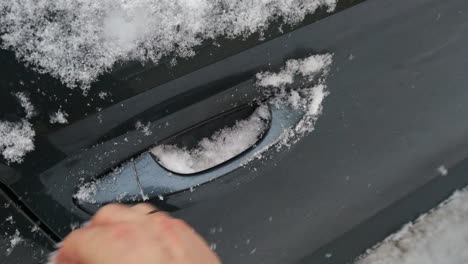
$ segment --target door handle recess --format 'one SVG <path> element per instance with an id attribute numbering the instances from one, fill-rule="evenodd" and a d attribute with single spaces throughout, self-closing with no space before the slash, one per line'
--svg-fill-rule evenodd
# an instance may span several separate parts
<path id="1" fill-rule="evenodd" d="M 301 111 L 291 109 L 287 106 L 281 105 L 265 105 L 259 106 L 267 109 L 268 115 L 264 132 L 258 135 L 258 139 L 253 146 L 248 146 L 220 164 L 211 164 L 212 168 L 203 166 L 196 171 L 186 173 L 172 169 L 162 162 L 162 158 L 149 151 L 123 164 L 118 170 L 100 177 L 96 180 L 84 184 L 77 190 L 74 196 L 75 203 L 83 210 L 89 213 L 93 213 L 100 207 L 106 204 L 116 202 L 131 203 L 149 200 L 153 201 L 162 200 L 169 196 L 210 182 L 242 167 L 261 153 L 269 149 L 282 139 L 286 130 L 295 127 L 304 115 Z M 190 130 L 182 133 L 182 137 L 190 138 Z M 176 137 L 168 140 L 169 144 L 174 143 Z M 164 141 L 161 145 L 167 145 Z"/>

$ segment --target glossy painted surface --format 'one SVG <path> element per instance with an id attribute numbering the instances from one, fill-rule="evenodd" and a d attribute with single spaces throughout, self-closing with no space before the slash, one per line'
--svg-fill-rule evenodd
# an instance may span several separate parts
<path id="1" fill-rule="evenodd" d="M 144 70 L 134 77 L 118 78 L 119 72 L 101 78 L 94 91 L 113 90 L 113 101 L 91 102 L 88 116 L 85 101 L 93 97 L 82 98 L 75 90 L 69 98 L 70 125 L 64 127 L 47 125 L 47 114 L 37 120 L 36 128 L 40 135 L 37 140 L 37 150 L 29 155 L 25 163 L 1 174 L 1 181 L 15 192 L 30 209 L 59 237 L 70 231 L 70 225 L 87 219 L 89 215 L 75 206 L 71 198 L 81 178 L 89 179 L 140 153 L 149 146 L 180 131 L 190 125 L 244 102 L 242 98 L 229 99 L 233 86 L 251 78 L 257 71 L 281 66 L 287 58 L 299 58 L 315 52 L 334 52 L 334 64 L 327 82 L 330 92 L 315 131 L 289 150 L 269 155 L 268 159 L 255 161 L 191 192 L 185 192 L 169 197 L 168 203 L 187 203 L 186 207 L 173 213 L 186 220 L 214 244 L 225 263 L 345 263 L 422 211 L 435 205 L 454 190 L 467 184 L 463 176 L 466 166 L 461 163 L 468 155 L 468 106 L 465 101 L 468 96 L 468 21 L 466 17 L 468 2 L 461 0 L 444 1 L 432 0 L 369 0 L 297 30 L 251 48 L 241 45 L 217 51 L 230 54 L 210 59 L 204 52 L 176 69 L 168 69 L 163 66 Z M 1 51 L 2 61 L 16 66 L 4 67 L 0 73 L 1 113 L 11 119 L 21 112 L 3 88 L 28 89 L 58 85 L 55 81 L 43 76 L 33 84 L 25 79 L 26 87 L 16 86 L 20 79 L 31 75 L 15 63 L 11 54 Z M 152 137 L 143 137 L 133 126 L 137 120 L 152 121 L 154 132 Z M 52 112 L 61 102 L 49 103 L 47 97 L 33 102 Z M 442 164 L 449 168 L 449 176 L 441 179 L 436 169 Z M 67 98 L 69 91 L 57 90 L 57 98 Z M 224 101 L 209 99 L 224 93 Z M 164 81 L 153 76 L 170 76 Z M 96 113 L 95 107 L 102 107 L 103 111 Z M 158 126 L 170 123 L 164 130 Z"/>

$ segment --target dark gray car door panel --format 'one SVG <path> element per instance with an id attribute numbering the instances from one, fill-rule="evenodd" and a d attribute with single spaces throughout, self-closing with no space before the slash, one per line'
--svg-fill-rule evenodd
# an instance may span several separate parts
<path id="1" fill-rule="evenodd" d="M 61 238 L 71 230 L 70 224 L 87 220 L 91 216 L 75 204 L 72 197 L 80 182 L 105 174 L 112 168 L 146 151 L 151 144 L 179 132 L 183 127 L 172 126 L 142 140 L 140 145 L 122 143 L 126 135 L 135 142 L 138 138 L 136 131 L 125 134 L 137 119 L 149 120 L 156 126 L 171 121 L 188 122 L 202 116 L 211 117 L 212 112 L 246 102 L 239 99 L 210 100 L 230 93 L 233 87 L 250 79 L 259 71 L 278 68 L 288 59 L 326 52 L 333 53 L 333 64 L 326 82 L 329 92 L 314 131 L 289 149 L 272 153 L 265 159 L 255 160 L 243 167 L 227 171 L 225 175 L 190 192 L 185 191 L 171 195 L 166 203 L 185 204 L 183 208 L 172 213 L 193 225 L 216 249 L 225 263 L 345 263 L 419 214 L 436 205 L 456 189 L 468 184 L 463 175 L 468 169 L 464 161 L 468 156 L 468 73 L 468 2 L 464 0 L 369 0 L 294 31 L 205 66 L 107 107 L 100 113 L 91 114 L 37 140 L 37 151 L 22 166 L 13 166 L 19 177 L 4 183 L 53 232 Z M 442 165 L 448 168 L 449 174 L 442 178 L 436 169 Z M 94 129 L 103 117 L 105 128 Z"/>

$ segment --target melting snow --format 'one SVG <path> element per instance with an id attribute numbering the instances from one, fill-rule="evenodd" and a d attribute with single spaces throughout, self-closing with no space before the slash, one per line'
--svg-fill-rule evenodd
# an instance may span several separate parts
<path id="1" fill-rule="evenodd" d="M 177 173 L 187 174 L 199 172 L 215 166 L 224 162 L 236 156 L 255 144 L 261 135 L 265 132 L 267 121 L 270 117 L 270 113 L 267 106 L 263 105 L 256 109 L 254 113 L 249 118 L 239 121 L 232 127 L 226 127 L 216 132 L 209 138 L 205 138 L 201 140 L 196 148 L 192 149 L 181 148 L 173 145 L 160 145 L 155 147 L 151 151 L 159 160 L 163 166 Z"/>
<path id="2" fill-rule="evenodd" d="M 50 115 L 50 120 L 48 121 L 52 124 L 58 123 L 59 124 L 64 124 L 68 123 L 67 116 L 68 118 L 68 114 L 67 113 L 62 111 L 63 110 L 58 110 L 58 111 Z"/>
<path id="3" fill-rule="evenodd" d="M 0 121 L 0 151 L 7 162 L 14 162 L 21 163 L 28 152 L 34 150 L 34 142 L 35 132 L 32 128 L 32 126 L 27 120 L 23 120 L 19 122 Z"/>
<path id="4" fill-rule="evenodd" d="M 354 263 L 357 264 L 413 264 L 417 263 L 432 264 L 453 264 L 468 263 L 468 189 L 456 192 L 453 196 L 436 208 L 427 214 L 420 217 L 416 221 L 405 226 L 398 232 L 392 235 L 374 248 L 368 251 L 369 252 Z"/>
<path id="5" fill-rule="evenodd" d="M 266 29 L 270 22 L 281 17 L 284 23 L 293 24 L 302 21 L 307 14 L 314 13 L 321 5 L 330 11 L 334 10 L 337 0 L 264 0 L 260 1 L 244 0 L 180 0 L 166 1 L 144 0 L 82 0 L 78 1 L 62 0 L 11 0 L 0 2 L 0 27 L 2 47 L 14 50 L 18 58 L 32 66 L 39 72 L 52 74 L 70 87 L 80 86 L 86 88 L 101 74 L 109 70 L 117 61 L 136 60 L 143 62 L 151 61 L 156 63 L 164 56 L 172 54 L 182 57 L 188 57 L 194 54 L 193 48 L 201 44 L 203 40 L 215 38 L 223 35 L 229 38 L 246 37 L 255 32 L 261 32 Z"/>

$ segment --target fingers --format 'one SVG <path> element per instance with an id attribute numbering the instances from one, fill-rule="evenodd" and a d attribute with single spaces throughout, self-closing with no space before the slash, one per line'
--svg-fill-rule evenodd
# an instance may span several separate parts
<path id="1" fill-rule="evenodd" d="M 74 231 L 66 237 L 61 246 L 54 259 L 54 263 L 75 263 L 79 264 L 84 263 L 88 264 L 95 263 L 99 253 L 95 251 L 98 249 L 102 250 L 106 250 L 102 248 L 107 246 L 107 243 L 101 243 L 106 240 L 106 227 L 101 226 L 99 227 L 91 227 L 83 229 L 79 229 Z"/>
<path id="2" fill-rule="evenodd" d="M 58 251 L 54 263 L 92 264 L 111 263 L 117 264 L 124 263 L 135 263 L 150 264 L 171 263 L 184 264 L 188 263 L 201 264 L 220 264 L 219 259 L 209 248 L 206 242 L 187 224 L 182 220 L 176 219 L 164 212 L 159 212 L 152 214 L 147 214 L 157 209 L 149 204 L 141 204 L 132 206 L 113 204 L 104 207 L 92 218 L 88 226 L 74 231 L 66 237 Z"/>
<path id="3" fill-rule="evenodd" d="M 121 222 L 129 221 L 133 221 L 140 217 L 139 214 L 135 214 L 131 209 L 130 211 L 130 206 L 119 204 L 110 204 L 105 206 L 98 210 L 96 214 L 93 216 L 88 225 L 90 227 L 97 225 L 104 225 Z"/>
<path id="4" fill-rule="evenodd" d="M 143 214 L 148 214 L 152 212 L 156 212 L 158 209 L 150 204 L 146 203 L 142 203 L 135 205 L 131 207 L 130 208 L 136 212 Z"/>
<path id="5" fill-rule="evenodd" d="M 103 207 L 94 215 L 87 226 L 104 225 L 122 222 L 126 222 L 135 221 L 141 220 L 142 217 L 146 217 L 147 213 L 154 212 L 157 208 L 147 203 L 143 203 L 132 206 L 117 204 L 110 204 Z"/>

